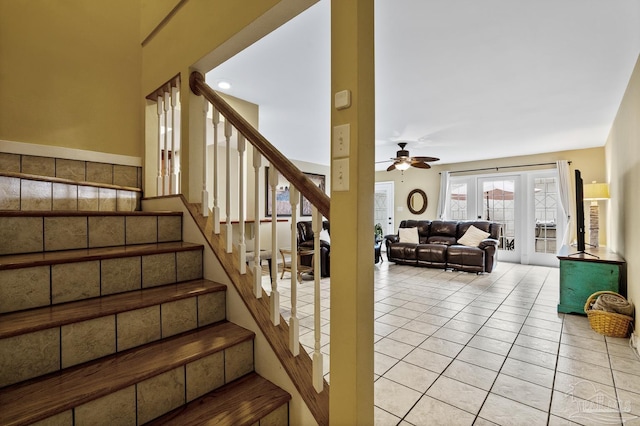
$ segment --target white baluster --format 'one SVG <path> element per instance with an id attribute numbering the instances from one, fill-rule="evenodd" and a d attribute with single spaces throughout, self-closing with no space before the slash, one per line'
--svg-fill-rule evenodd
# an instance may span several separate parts
<path id="1" fill-rule="evenodd" d="M 169 173 L 171 165 L 171 156 L 169 140 L 169 111 L 171 104 L 170 98 L 170 94 L 167 90 L 164 93 L 164 120 L 165 124 L 164 145 L 165 156 L 164 171 L 164 178 L 163 195 L 167 195 L 170 194 L 170 178 Z"/>
<path id="2" fill-rule="evenodd" d="M 260 247 L 261 243 L 260 238 L 260 178 L 261 156 L 258 150 L 254 148 L 253 151 L 254 183 L 255 190 L 254 191 L 254 245 L 254 294 L 256 298 L 262 298 L 262 271 L 260 253 Z M 277 259 L 274 251 L 273 253 L 272 251 L 271 262 L 277 264 Z"/>
<path id="3" fill-rule="evenodd" d="M 291 316 L 289 322 L 290 333 L 289 334 L 289 344 L 291 352 L 295 356 L 299 355 L 299 321 L 297 317 L 297 301 L 298 271 L 297 267 L 298 263 L 297 236 L 297 207 L 299 198 L 299 193 L 297 189 L 290 185 L 290 190 L 289 195 L 292 215 L 291 216 Z"/>
<path id="4" fill-rule="evenodd" d="M 202 213 L 203 217 L 208 217 L 209 213 L 208 198 L 209 198 L 206 186 L 207 159 L 207 145 L 206 130 L 207 116 L 209 104 L 208 101 L 204 100 L 203 107 L 203 136 L 202 169 L 202 179 L 203 184 L 202 191 Z"/>
<path id="5" fill-rule="evenodd" d="M 232 126 L 225 116 L 225 128 L 226 150 L 226 206 L 225 204 L 226 212 L 226 253 L 232 253 L 232 245 L 233 241 L 232 236 L 231 211 L 231 203 L 230 196 L 231 192 L 230 153 L 230 140 L 232 133 Z"/>
<path id="6" fill-rule="evenodd" d="M 218 171 L 219 167 L 218 162 L 218 127 L 220 120 L 220 115 L 217 109 L 214 107 L 212 111 L 213 135 L 213 218 L 214 234 L 220 234 L 220 211 L 218 199 Z"/>
<path id="7" fill-rule="evenodd" d="M 241 274 L 246 274 L 246 254 L 245 231 L 245 171 L 244 162 L 245 164 L 245 137 L 237 131 L 237 142 L 239 166 L 239 243 L 238 247 L 239 255 L 239 269 Z"/>
<path id="8" fill-rule="evenodd" d="M 171 138 L 171 154 L 172 158 L 171 165 L 171 179 L 170 186 L 171 194 L 179 194 L 178 179 L 178 159 L 177 152 L 176 135 L 179 131 L 176 125 L 176 108 L 178 101 L 178 89 L 176 85 L 171 88 L 171 122 L 172 127 Z"/>
<path id="9" fill-rule="evenodd" d="M 312 227 L 314 234 L 314 317 L 314 336 L 313 369 L 312 374 L 314 387 L 317 392 L 321 392 L 324 388 L 323 381 L 323 356 L 320 350 L 321 340 L 321 330 L 320 313 L 321 309 L 320 296 L 321 259 L 320 242 L 320 234 L 322 227 L 322 216 L 314 205 L 312 208 Z"/>
<path id="10" fill-rule="evenodd" d="M 269 180 L 272 196 L 271 198 L 272 212 L 271 218 L 272 222 L 272 259 L 277 252 L 277 220 L 276 197 L 276 190 L 278 178 L 278 171 L 271 163 L 269 170 Z M 272 323 L 277 326 L 280 322 L 279 301 L 279 294 L 277 285 L 278 279 L 277 260 L 276 262 L 272 262 L 271 280 L 272 286 L 272 290 L 270 298 L 270 311 Z"/>
<path id="11" fill-rule="evenodd" d="M 162 161 L 163 151 L 162 142 L 163 144 L 162 128 L 163 100 L 162 95 L 158 95 L 157 102 L 158 128 L 158 138 L 157 142 L 158 148 L 157 180 L 157 186 L 156 188 L 158 196 L 162 195 L 163 185 L 162 181 L 163 177 L 162 172 Z"/>

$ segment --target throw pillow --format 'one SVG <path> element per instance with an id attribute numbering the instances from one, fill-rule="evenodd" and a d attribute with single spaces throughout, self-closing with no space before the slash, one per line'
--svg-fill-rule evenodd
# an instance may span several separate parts
<path id="1" fill-rule="evenodd" d="M 320 240 L 324 240 L 326 243 L 330 244 L 330 236 L 329 232 L 325 229 L 322 229 L 319 236 Z"/>
<path id="2" fill-rule="evenodd" d="M 467 246 L 478 247 L 482 240 L 486 239 L 490 234 L 479 229 L 472 225 L 471 225 L 462 237 L 458 241 L 458 243 Z"/>
<path id="3" fill-rule="evenodd" d="M 417 227 L 411 228 L 399 228 L 399 241 L 403 243 L 410 243 L 417 244 L 419 243 L 419 239 Z"/>

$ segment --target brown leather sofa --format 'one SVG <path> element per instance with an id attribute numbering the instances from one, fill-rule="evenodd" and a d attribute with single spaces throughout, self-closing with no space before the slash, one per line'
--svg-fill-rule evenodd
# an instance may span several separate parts
<path id="1" fill-rule="evenodd" d="M 297 223 L 298 237 L 297 235 L 298 248 L 314 248 L 314 234 L 311 221 L 302 221 Z M 320 241 L 320 253 L 321 277 L 330 277 L 330 243 L 322 239 Z M 300 264 L 310 266 L 314 256 L 301 256 L 300 260 Z M 327 230 L 330 233 L 329 221 L 323 221 L 323 229 Z"/>
<path id="2" fill-rule="evenodd" d="M 399 234 L 385 236 L 388 260 L 395 263 L 480 273 L 486 272 L 490 273 L 498 262 L 496 254 L 501 228 L 501 223 L 485 221 L 451 221 L 405 220 L 400 223 L 400 228 L 417 228 L 419 243 L 399 242 Z M 490 234 L 487 238 L 481 241 L 477 247 L 467 246 L 458 243 L 471 225 Z"/>

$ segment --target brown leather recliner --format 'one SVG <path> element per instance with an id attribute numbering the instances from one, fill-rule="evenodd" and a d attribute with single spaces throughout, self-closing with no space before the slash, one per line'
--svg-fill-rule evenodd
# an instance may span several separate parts
<path id="1" fill-rule="evenodd" d="M 297 227 L 298 235 L 297 240 L 298 244 L 298 248 L 305 248 L 314 249 L 314 235 L 311 221 L 302 221 L 297 223 Z M 321 277 L 330 277 L 330 242 L 320 239 L 320 251 Z M 314 256 L 301 256 L 300 260 L 300 264 L 310 266 Z M 330 233 L 329 221 L 323 221 L 323 229 L 326 229 Z"/>
<path id="2" fill-rule="evenodd" d="M 399 235 L 389 235 L 385 237 L 388 261 L 395 263 L 457 270 L 480 273 L 485 272 L 491 272 L 497 263 L 496 251 L 502 223 L 483 221 L 450 221 L 406 220 L 401 222 L 400 228 L 417 228 L 419 243 L 399 242 Z M 458 240 L 465 234 L 471 225 L 490 234 L 488 238 L 484 240 L 476 247 L 465 246 L 458 244 Z"/>

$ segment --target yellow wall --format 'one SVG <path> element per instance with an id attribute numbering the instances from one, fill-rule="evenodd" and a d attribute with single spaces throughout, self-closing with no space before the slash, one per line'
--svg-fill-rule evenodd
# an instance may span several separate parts
<path id="1" fill-rule="evenodd" d="M 383 171 L 376 172 L 376 182 L 394 181 L 394 194 L 396 210 L 394 215 L 395 229 L 401 221 L 407 219 L 425 219 L 432 220 L 436 218 L 439 195 L 440 172 L 500 167 L 553 162 L 560 160 L 571 160 L 570 170 L 580 169 L 585 182 L 597 181 L 602 182 L 606 181 L 604 148 L 590 148 L 592 149 L 574 150 L 488 160 L 438 165 L 434 163 L 431 169 L 426 170 L 422 169 L 411 168 L 402 175 L 400 171 L 387 172 Z M 428 208 L 422 215 L 414 215 L 407 209 L 407 198 L 410 191 L 417 188 L 424 190 L 428 198 Z M 600 240 L 602 245 L 606 243 L 606 228 L 605 224 L 607 220 L 605 205 L 601 201 L 600 216 Z M 516 173 L 537 168 L 504 168 L 498 170 L 499 173 L 510 172 Z M 493 173 L 489 171 L 473 172 L 483 174 Z M 548 169 L 554 166 L 540 166 Z M 402 211 L 398 211 L 398 207 L 402 207 Z"/>
<path id="2" fill-rule="evenodd" d="M 610 199 L 608 203 L 610 222 L 609 247 L 626 259 L 628 271 L 628 296 L 634 303 L 636 307 L 636 318 L 638 318 L 640 299 L 640 222 L 637 215 L 640 209 L 640 58 L 639 57 L 610 133 L 606 145 L 608 182 L 610 182 Z"/>
<path id="3" fill-rule="evenodd" d="M 46 0 L 0 0 L 0 122 L 0 140 L 58 146 L 124 155 L 141 157 L 143 152 L 141 141 L 142 121 L 140 98 L 141 49 L 139 42 L 140 20 L 140 0 L 116 0 L 105 2 L 78 0 L 54 1 Z"/>
<path id="4" fill-rule="evenodd" d="M 173 10 L 177 8 L 180 4 L 187 0 L 141 0 L 141 7 L 140 38 L 140 42 L 142 43 L 151 36 L 154 31 L 158 29 L 163 20 L 169 16 Z"/>
<path id="5" fill-rule="evenodd" d="M 171 18 L 151 37 L 147 39 L 142 52 L 142 70 L 143 92 L 147 94 L 152 92 L 171 77 L 187 69 L 208 54 L 216 49 L 235 34 L 251 23 L 276 4 L 279 0 L 245 0 L 241 2 L 224 0 L 190 0 L 182 4 Z M 162 15 L 170 11 L 166 0 L 161 2 L 144 2 L 142 22 L 159 22 Z M 182 77 L 188 79 L 188 74 Z"/>
<path id="6" fill-rule="evenodd" d="M 351 107 L 341 110 L 332 109 L 332 126 L 350 124 L 350 145 L 348 157 L 339 159 L 348 163 L 348 170 L 343 168 L 349 180 L 349 188 L 338 190 L 336 183 L 337 174 L 332 176 L 331 205 L 331 309 L 331 362 L 330 424 L 335 425 L 374 425 L 373 404 L 373 270 L 372 265 L 373 241 L 375 121 L 374 52 L 374 2 L 370 0 L 332 0 L 331 5 L 331 88 L 332 94 L 344 90 L 351 90 Z M 336 169 L 336 160 L 332 158 L 332 174 Z"/>

